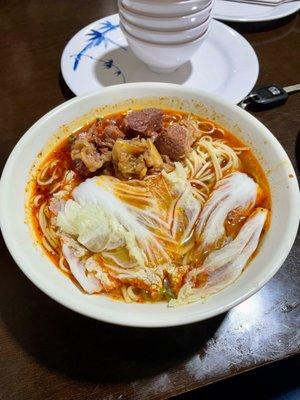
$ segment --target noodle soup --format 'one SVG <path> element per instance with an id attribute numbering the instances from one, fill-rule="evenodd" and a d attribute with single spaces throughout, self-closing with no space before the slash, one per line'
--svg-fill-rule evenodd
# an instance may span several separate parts
<path id="1" fill-rule="evenodd" d="M 78 289 L 90 294 L 103 294 L 129 302 L 167 301 L 170 306 L 178 306 L 209 297 L 234 282 L 255 255 L 263 234 L 268 228 L 271 210 L 270 192 L 264 172 L 250 149 L 230 132 L 215 123 L 200 116 L 177 111 L 149 108 L 110 115 L 96 120 L 62 140 L 43 161 L 29 185 L 30 195 L 29 199 L 30 219 L 39 243 L 55 265 L 77 285 Z"/>

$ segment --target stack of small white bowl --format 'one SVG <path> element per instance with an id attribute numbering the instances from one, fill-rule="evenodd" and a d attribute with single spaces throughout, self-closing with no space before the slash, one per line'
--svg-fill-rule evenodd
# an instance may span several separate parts
<path id="1" fill-rule="evenodd" d="M 211 13 L 214 0 L 118 0 L 119 8 L 120 25 L 124 35 L 132 51 L 137 57 L 148 65 L 151 70 L 160 73 L 167 73 L 175 70 L 190 59 L 193 54 L 197 51 L 206 38 L 211 19 Z"/>

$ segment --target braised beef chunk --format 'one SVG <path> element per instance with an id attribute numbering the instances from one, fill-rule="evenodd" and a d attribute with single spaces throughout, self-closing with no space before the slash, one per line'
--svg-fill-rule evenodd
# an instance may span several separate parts
<path id="1" fill-rule="evenodd" d="M 157 131 L 161 128 L 162 124 L 163 111 L 159 109 L 155 108 L 148 108 L 138 111 L 133 111 L 126 115 L 123 122 L 123 126 L 125 133 L 132 136 L 136 136 L 140 135 L 140 136 L 148 138 L 153 136 L 153 133 Z"/>
<path id="2" fill-rule="evenodd" d="M 155 144 L 158 150 L 161 154 L 166 155 L 172 160 L 178 160 L 187 153 L 190 148 L 190 136 L 186 128 L 178 124 L 174 123 L 167 128 L 162 131 L 155 141 Z"/>
<path id="3" fill-rule="evenodd" d="M 117 139 L 121 139 L 125 137 L 125 134 L 115 125 L 107 125 L 103 130 L 101 134 L 95 135 L 94 139 L 96 144 L 100 147 L 106 147 L 110 149 L 112 148 L 114 144 Z"/>
<path id="4" fill-rule="evenodd" d="M 73 161 L 74 169 L 83 177 L 88 177 L 98 173 L 102 173 L 104 169 L 113 166 L 117 176 L 128 179 L 134 177 L 141 179 L 148 173 L 159 172 L 163 167 L 163 163 L 161 154 L 173 161 L 177 161 L 189 151 L 191 143 L 190 135 L 187 129 L 176 122 L 166 128 L 162 128 L 163 111 L 156 108 L 148 108 L 137 111 L 132 111 L 124 117 L 122 125 L 119 121 L 100 119 L 94 123 L 85 131 L 78 134 L 72 142 L 71 149 L 71 157 Z"/>

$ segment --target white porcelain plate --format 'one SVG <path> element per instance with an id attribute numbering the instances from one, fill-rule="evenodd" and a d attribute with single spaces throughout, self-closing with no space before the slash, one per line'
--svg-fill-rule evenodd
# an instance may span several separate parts
<path id="1" fill-rule="evenodd" d="M 84 94 L 108 86 L 122 83 L 139 82 L 165 82 L 181 84 L 186 86 L 203 90 L 219 95 L 232 103 L 237 103 L 245 97 L 252 89 L 257 79 L 259 69 L 257 57 L 252 47 L 241 35 L 229 27 L 217 21 L 213 20 L 206 40 L 189 62 L 180 67 L 177 71 L 169 74 L 158 74 L 153 72 L 132 53 L 119 27 L 119 16 L 115 14 L 92 23 L 77 33 L 68 43 L 63 52 L 61 60 L 61 68 L 63 76 L 67 84 L 76 95 Z"/>
<path id="2" fill-rule="evenodd" d="M 268 6 L 251 4 L 241 3 L 225 0 L 216 0 L 214 5 L 213 12 L 213 17 L 222 20 L 227 21 L 246 22 L 250 22 L 269 21 L 279 19 L 287 16 L 292 14 L 296 12 L 300 9 L 300 1 L 293 2 L 279 5 L 274 7 L 272 6 Z"/>

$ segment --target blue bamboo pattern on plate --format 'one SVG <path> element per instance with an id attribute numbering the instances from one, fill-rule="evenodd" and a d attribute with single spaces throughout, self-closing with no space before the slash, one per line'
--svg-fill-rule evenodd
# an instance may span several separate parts
<path id="1" fill-rule="evenodd" d="M 106 60 L 104 59 L 98 59 L 95 57 L 85 54 L 83 54 L 82 57 L 85 57 L 93 60 L 100 63 L 104 69 L 110 70 L 111 69 L 113 70 L 113 74 L 116 76 L 120 76 L 122 79 L 124 84 L 125 82 L 126 84 L 126 79 L 124 74 L 121 70 L 114 62 L 111 58 Z M 76 55 L 72 55 L 69 57 L 76 57 Z"/>
<path id="2" fill-rule="evenodd" d="M 107 36 L 108 33 L 115 30 L 119 28 L 119 24 L 114 24 L 109 21 L 104 21 L 106 22 L 101 23 L 99 30 L 93 29 L 86 35 L 90 37 L 87 40 L 87 45 L 76 55 L 70 57 L 75 57 L 73 68 L 74 72 L 78 67 L 80 62 L 83 56 L 86 56 L 86 52 L 90 49 L 98 46 L 103 43 L 106 48 L 109 42 L 116 46 L 126 51 L 126 48 L 120 45 L 108 37 Z"/>

